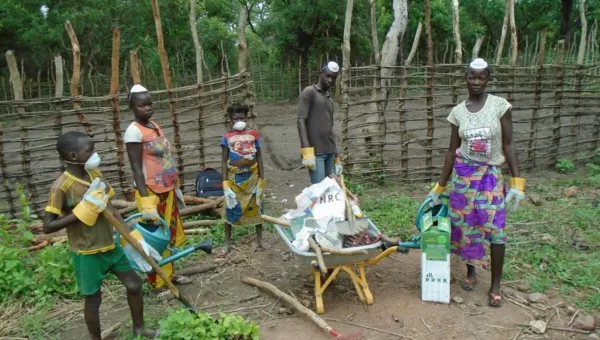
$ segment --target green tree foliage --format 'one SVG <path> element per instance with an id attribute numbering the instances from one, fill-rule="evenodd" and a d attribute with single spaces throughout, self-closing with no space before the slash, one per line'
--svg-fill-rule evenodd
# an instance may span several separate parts
<path id="1" fill-rule="evenodd" d="M 38 71 L 47 69 L 53 55 L 60 54 L 70 63 L 71 46 L 64 28 L 65 20 L 71 21 L 80 42 L 83 72 L 108 73 L 110 68 L 111 40 L 111 27 L 118 24 L 121 30 L 121 59 L 126 61 L 130 50 L 137 50 L 144 67 L 160 75 L 160 64 L 156 48 L 156 36 L 150 0 L 1 0 L 0 5 L 0 47 L 3 52 L 9 49 L 15 50 L 18 58 L 26 60 L 24 64 L 28 77 L 35 76 Z M 295 64 L 300 56 L 313 67 L 328 56 L 339 61 L 344 22 L 345 1 L 336 0 L 197 0 L 199 37 L 203 46 L 206 67 L 214 71 L 221 70 L 223 58 L 221 42 L 232 74 L 236 71 L 238 13 L 241 3 L 249 8 L 248 42 L 251 56 L 274 66 L 290 61 Z M 516 2 L 515 9 L 518 35 L 521 43 L 528 37 L 531 43 L 541 29 L 548 29 L 548 44 L 554 44 L 559 38 L 567 38 L 567 43 L 577 43 L 571 38 L 580 30 L 578 0 L 521 0 Z M 486 36 L 481 55 L 492 56 L 496 50 L 502 27 L 505 0 L 460 0 L 462 41 L 467 57 L 478 36 Z M 195 57 L 189 24 L 189 0 L 161 0 L 160 7 L 166 47 L 172 68 L 186 69 L 193 75 Z M 352 62 L 369 62 L 372 57 L 369 0 L 355 1 L 352 25 Z M 444 53 L 446 43 L 453 45 L 451 0 L 431 0 L 434 45 L 437 58 Z M 409 24 L 402 42 L 402 59 L 408 54 L 419 21 L 424 22 L 424 1 L 409 0 Z M 392 0 L 376 0 L 378 34 L 381 45 L 393 19 Z M 589 27 L 600 15 L 600 0 L 586 0 L 586 13 Z M 421 43 L 419 59 L 425 59 L 425 44 Z M 0 62 L 0 72 L 7 73 L 3 57 Z"/>

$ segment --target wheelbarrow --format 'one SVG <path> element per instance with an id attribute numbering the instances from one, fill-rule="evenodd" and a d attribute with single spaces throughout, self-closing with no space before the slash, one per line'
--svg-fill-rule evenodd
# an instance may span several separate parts
<path id="1" fill-rule="evenodd" d="M 341 255 L 324 252 L 322 256 L 324 264 L 330 272 L 326 277 L 322 277 L 316 253 L 312 251 L 302 251 L 293 246 L 294 234 L 290 227 L 274 223 L 275 229 L 288 247 L 301 261 L 310 270 L 315 282 L 315 307 L 317 313 L 321 314 L 325 312 L 322 295 L 341 271 L 346 272 L 353 282 L 358 296 L 363 303 L 370 305 L 375 301 L 368 285 L 365 273 L 365 265 L 375 265 L 395 252 L 407 253 L 411 249 L 420 249 L 420 235 L 415 235 L 408 241 L 395 244 L 385 244 L 379 241 L 372 244 L 349 248 L 343 250 L 352 250 L 354 255 Z M 443 204 L 432 206 L 431 199 L 426 199 L 420 206 L 417 212 L 417 231 L 421 231 L 421 217 L 430 211 L 434 217 L 447 216 L 447 205 Z M 368 225 L 367 233 L 376 240 L 381 233 L 371 220 L 367 219 Z"/>
<path id="2" fill-rule="evenodd" d="M 138 230 L 142 235 L 146 243 L 147 243 L 156 250 L 159 254 L 163 254 L 165 250 L 169 250 L 172 255 L 162 259 L 157 262 L 159 266 L 163 266 L 199 250 L 201 250 L 210 255 L 212 251 L 212 237 L 192 247 L 182 250 L 169 247 L 171 232 L 169 227 L 163 218 L 159 218 L 160 224 L 158 225 L 153 225 L 144 223 L 137 221 L 131 228 L 131 230 Z M 141 212 L 130 216 L 125 219 L 125 222 L 129 222 L 142 216 Z M 135 263 L 126 253 L 126 255 L 134 270 L 138 271 L 142 271 Z M 119 232 L 116 235 L 116 241 L 119 245 L 121 236 Z"/>

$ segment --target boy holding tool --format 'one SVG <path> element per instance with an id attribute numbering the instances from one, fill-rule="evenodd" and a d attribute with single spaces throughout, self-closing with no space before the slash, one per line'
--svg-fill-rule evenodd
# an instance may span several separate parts
<path id="1" fill-rule="evenodd" d="M 66 165 L 66 170 L 54 182 L 50 190 L 50 197 L 45 210 L 43 230 L 47 234 L 66 229 L 75 269 L 75 277 L 81 294 L 85 296 L 84 309 L 84 317 L 91 339 L 101 339 L 99 310 L 101 302 L 101 285 L 106 275 L 111 272 L 123 283 L 127 291 L 127 298 L 131 313 L 134 337 L 157 338 L 158 331 L 144 329 L 142 285 L 142 280 L 133 270 L 125 255 L 123 248 L 114 242 L 112 226 L 101 214 L 107 208 L 117 220 L 126 225 L 119 213 L 112 206 L 109 200 L 115 193 L 98 169 L 101 159 L 94 150 L 94 144 L 91 138 L 82 132 L 70 131 L 60 136 L 57 141 L 57 151 Z M 131 233 L 150 254 L 153 249 L 146 243 L 138 232 Z M 125 251 L 136 251 L 128 245 Z"/>

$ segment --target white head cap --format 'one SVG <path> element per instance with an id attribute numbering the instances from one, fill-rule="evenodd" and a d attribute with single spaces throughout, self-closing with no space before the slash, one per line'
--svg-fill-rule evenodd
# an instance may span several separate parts
<path id="1" fill-rule="evenodd" d="M 339 72 L 339 65 L 334 61 L 329 61 L 322 69 L 322 71 L 326 69 L 328 69 L 332 72 L 336 73 Z"/>
<path id="2" fill-rule="evenodd" d="M 130 90 L 129 99 L 130 101 L 131 99 L 131 95 L 134 93 L 139 93 L 148 92 L 148 90 L 146 88 L 139 84 L 135 84 L 135 86 L 134 84 Z"/>
<path id="3" fill-rule="evenodd" d="M 476 58 L 469 64 L 469 68 L 473 69 L 480 70 L 488 68 L 488 64 L 484 59 L 480 58 Z"/>

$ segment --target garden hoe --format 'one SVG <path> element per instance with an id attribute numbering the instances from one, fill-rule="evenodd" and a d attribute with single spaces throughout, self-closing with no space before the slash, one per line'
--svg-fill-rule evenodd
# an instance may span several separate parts
<path id="1" fill-rule="evenodd" d="M 147 261 L 156 273 L 162 278 L 166 285 L 178 300 L 193 313 L 197 312 L 189 299 L 182 294 L 180 292 L 177 287 L 175 287 L 168 276 L 155 261 L 155 260 L 146 254 L 140 244 L 132 237 L 127 232 L 125 226 L 113 216 L 111 212 L 105 210 L 102 214 L 103 217 L 107 219 L 110 223 L 133 248 L 141 254 L 143 258 Z"/>

